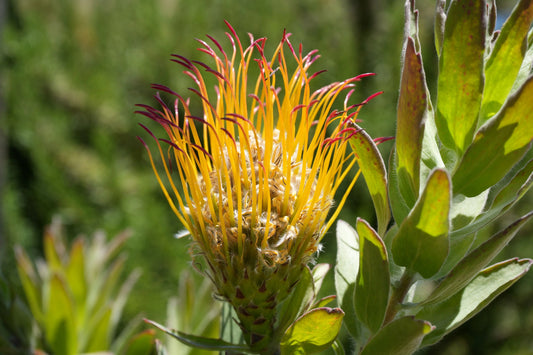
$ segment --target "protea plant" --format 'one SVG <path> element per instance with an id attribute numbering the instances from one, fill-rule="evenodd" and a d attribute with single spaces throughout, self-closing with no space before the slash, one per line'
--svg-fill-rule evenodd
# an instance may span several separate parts
<path id="1" fill-rule="evenodd" d="M 142 104 L 140 113 L 162 125 L 169 137 L 157 139 L 151 130 L 142 125 L 155 139 L 161 159 L 160 167 L 149 153 L 154 172 L 172 209 L 193 238 L 191 253 L 195 266 L 213 281 L 218 298 L 232 305 L 249 351 L 263 353 L 279 353 L 281 344 L 286 347 L 301 346 L 302 340 L 290 341 L 296 318 L 311 308 L 317 289 L 310 298 L 304 295 L 318 286 L 324 267 L 316 268 L 307 282 L 302 281 L 309 273 L 308 265 L 320 247 L 320 242 L 338 214 L 356 179 L 351 181 L 341 200 L 334 204 L 333 196 L 358 158 L 348 147 L 348 139 L 359 132 L 355 122 L 362 104 L 348 104 L 355 83 L 369 74 L 364 74 L 314 90 L 310 87 L 313 80 L 320 72 L 310 72 L 310 67 L 318 57 L 316 50 L 303 55 L 301 44 L 297 49 L 291 44 L 288 33 L 283 34 L 281 41 L 270 57 L 264 53 L 266 38 L 254 39 L 250 34 L 250 44 L 244 47 L 232 26 L 228 25 L 228 36 L 233 52 L 226 53 L 219 42 L 208 36 L 213 45 L 200 41 L 201 49 L 214 64 L 192 61 L 174 54 L 172 60 L 184 67 L 186 75 L 192 78 L 197 87 L 189 89 L 202 104 L 203 114 L 192 112 L 190 100 L 162 85 L 153 85 L 154 89 L 175 96 L 174 107 L 167 106 L 157 93 L 156 97 L 162 108 L 156 109 Z M 334 323 L 328 326 L 333 335 L 324 344 L 329 346 L 338 332 L 343 313 L 340 309 L 319 308 L 316 312 Z M 208 89 L 205 75 L 214 77 L 217 83 L 213 92 Z M 303 292 L 294 292 L 300 282 Z M 341 109 L 333 108 L 340 103 Z"/>

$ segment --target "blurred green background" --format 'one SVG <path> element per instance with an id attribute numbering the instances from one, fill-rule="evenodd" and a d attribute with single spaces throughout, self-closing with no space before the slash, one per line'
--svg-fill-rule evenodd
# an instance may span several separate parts
<path id="1" fill-rule="evenodd" d="M 0 242 L 2 267 L 14 279 L 12 245 L 21 244 L 35 256 L 40 254 L 43 228 L 57 215 L 62 219 L 70 235 L 85 234 L 101 229 L 111 236 L 127 228 L 133 233 L 127 245 L 129 268 L 142 267 L 143 275 L 130 297 L 126 312 L 130 318 L 141 312 L 148 318 L 163 322 L 167 299 L 177 294 L 179 273 L 189 265 L 188 240 L 175 240 L 172 235 L 182 228 L 165 201 L 153 175 L 144 149 L 135 136 L 147 134 L 136 124 L 147 120 L 134 112 L 136 103 L 154 104 L 150 83 L 161 83 L 181 93 L 193 84 L 169 58 L 172 52 L 194 59 L 205 60 L 194 39 L 210 34 L 230 49 L 223 20 L 229 21 L 246 44 L 248 31 L 256 37 L 268 37 L 270 46 L 277 45 L 284 29 L 293 34 L 292 43 L 302 42 L 304 51 L 318 49 L 322 57 L 314 66 L 315 70 L 328 69 L 314 82 L 317 86 L 372 71 L 378 76 L 364 79 L 358 86 L 356 100 L 360 100 L 377 91 L 385 92 L 365 107 L 359 117 L 364 120 L 362 124 L 373 137 L 393 135 L 403 33 L 403 0 L 274 0 L 268 1 L 222 0 L 206 1 L 164 0 L 142 1 L 107 0 L 4 0 L 0 3 L 1 28 L 0 107 Z M 431 354 L 533 354 L 533 278 L 531 273 L 478 316 L 426 353 Z M 418 2 L 426 74 L 431 90 L 437 73 L 433 47 L 433 22 L 434 0 Z M 341 217 L 353 224 L 357 215 L 374 222 L 371 202 L 361 179 L 350 197 Z M 533 226 L 524 228 L 502 257 L 533 257 Z M 532 197 L 530 193 L 499 225 L 487 228 L 486 235 L 499 229 L 531 208 Z M 335 242 L 332 231 L 324 241 L 326 252 L 320 256 L 320 261 L 334 263 Z M 515 3 L 511 1 L 497 1 L 501 16 L 506 16 Z M 387 142 L 380 146 L 386 160 L 393 143 Z"/>

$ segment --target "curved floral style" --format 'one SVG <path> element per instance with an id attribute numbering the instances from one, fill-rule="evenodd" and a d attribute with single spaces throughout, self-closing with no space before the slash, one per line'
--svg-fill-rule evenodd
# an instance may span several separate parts
<path id="1" fill-rule="evenodd" d="M 234 51 L 226 53 L 219 42 L 208 36 L 214 46 L 200 40 L 202 50 L 214 63 L 214 67 L 176 54 L 172 60 L 185 68 L 184 73 L 195 81 L 197 88 L 188 89 L 201 101 L 204 115 L 198 116 L 192 111 L 190 100 L 162 85 L 152 85 L 155 89 L 175 96 L 174 107 L 168 107 L 158 95 L 154 96 L 163 107 L 159 110 L 143 105 L 140 113 L 159 123 L 166 131 L 168 138 L 158 139 L 143 125 L 156 141 L 160 155 L 163 175 L 151 153 L 150 158 L 154 172 L 172 209 L 191 235 L 194 242 L 192 250 L 195 265 L 213 281 L 218 297 L 233 304 L 247 342 L 253 350 L 261 351 L 278 342 L 285 329 L 278 329 L 276 308 L 291 292 L 298 281 L 301 273 L 319 248 L 319 243 L 339 212 L 356 179 L 351 181 L 340 202 L 333 204 L 334 194 L 356 161 L 355 153 L 347 150 L 347 139 L 357 132 L 355 121 L 362 104 L 348 105 L 355 82 L 370 74 L 364 74 L 312 91 L 311 82 L 321 71 L 313 73 L 308 70 L 318 57 L 316 50 L 302 55 L 302 45 L 295 49 L 289 40 L 290 34 L 286 33 L 270 58 L 264 54 L 266 38 L 254 39 L 250 34 L 250 46 L 244 47 L 233 28 L 228 24 L 227 36 Z M 216 78 L 215 90 L 209 92 L 206 81 Z M 344 98 L 342 110 L 333 109 L 334 104 Z M 333 208 L 333 212 L 328 222 L 328 215 Z"/>

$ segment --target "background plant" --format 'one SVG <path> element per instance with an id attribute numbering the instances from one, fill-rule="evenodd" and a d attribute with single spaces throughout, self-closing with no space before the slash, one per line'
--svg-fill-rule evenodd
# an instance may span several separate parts
<path id="1" fill-rule="evenodd" d="M 16 249 L 17 265 L 19 275 L 30 310 L 37 327 L 37 331 L 32 341 L 32 348 L 58 355 L 64 355 L 101 352 L 122 353 L 127 342 L 135 329 L 135 320 L 125 324 L 120 324 L 123 307 L 139 275 L 139 271 L 131 273 L 124 283 L 119 281 L 124 267 L 125 257 L 115 257 L 126 240 L 126 234 L 119 235 L 107 244 L 103 233 L 97 233 L 90 240 L 80 237 L 75 240 L 69 249 L 64 242 L 60 227 L 57 223 L 49 228 L 43 237 L 45 260 L 36 260 L 35 265 L 21 247 Z"/>

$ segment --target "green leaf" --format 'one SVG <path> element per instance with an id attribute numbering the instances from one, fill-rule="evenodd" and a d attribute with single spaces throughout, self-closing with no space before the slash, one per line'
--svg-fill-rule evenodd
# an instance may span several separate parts
<path id="1" fill-rule="evenodd" d="M 515 174 L 511 174 L 506 183 L 501 187 L 500 191 L 496 191 L 496 195 L 492 201 L 488 210 L 480 215 L 470 224 L 458 230 L 453 231 L 450 236 L 451 240 L 462 238 L 473 234 L 481 228 L 497 218 L 511 207 L 530 189 L 533 184 L 533 160 L 530 160 L 520 169 Z"/>
<path id="2" fill-rule="evenodd" d="M 471 142 L 476 128 L 483 89 L 483 79 L 484 49 L 486 29 L 485 1 L 473 0 L 456 0 L 451 2 L 447 16 L 442 51 L 439 58 L 439 69 L 436 123 L 440 137 L 445 146 L 456 151 L 461 155 Z"/>
<path id="3" fill-rule="evenodd" d="M 497 20 L 496 0 L 487 0 L 491 2 L 487 4 L 488 8 L 488 15 L 487 32 L 487 36 L 491 37 L 493 36 Z"/>
<path id="4" fill-rule="evenodd" d="M 452 222 L 453 229 L 459 229 L 469 224 L 473 220 L 483 213 L 488 197 L 489 193 L 488 189 L 482 193 L 473 197 L 467 197 L 463 195 L 457 195 L 453 197 L 450 215 L 450 218 Z"/>
<path id="5" fill-rule="evenodd" d="M 393 148 L 389 159 L 388 182 L 388 190 L 390 201 L 391 208 L 395 223 L 399 224 L 405 219 L 410 212 L 411 208 L 406 201 L 404 197 L 400 191 L 400 186 L 398 175 L 396 169 L 397 163 L 396 152 Z"/>
<path id="6" fill-rule="evenodd" d="M 339 339 L 338 339 L 334 341 L 331 347 L 335 355 L 345 355 L 345 352 L 343 347 Z"/>
<path id="7" fill-rule="evenodd" d="M 344 322 L 347 328 L 354 338 L 361 334 L 360 324 L 357 319 L 353 302 L 354 293 L 356 280 L 359 268 L 359 246 L 358 237 L 354 228 L 344 221 L 338 219 L 336 231 L 337 251 L 334 278 L 338 304 L 344 311 L 346 315 Z"/>
<path id="8" fill-rule="evenodd" d="M 64 249 L 64 247 L 59 239 L 58 233 L 54 234 L 51 226 L 46 232 L 43 239 L 43 245 L 44 253 L 48 266 L 52 271 L 61 270 L 63 266 L 61 258 L 58 252 L 59 247 L 61 244 L 61 249 Z"/>
<path id="9" fill-rule="evenodd" d="M 155 346 L 155 332 L 152 330 L 148 330 L 140 333 L 134 336 L 128 343 L 125 350 L 121 355 L 147 355 L 154 354 Z"/>
<path id="10" fill-rule="evenodd" d="M 291 326 L 284 335 L 281 341 L 281 346 L 282 354 L 293 354 L 297 353 L 306 354 L 314 353 L 325 350 L 334 342 L 340 330 L 344 313 L 340 308 L 317 308 L 306 313 L 295 322 Z"/>
<path id="11" fill-rule="evenodd" d="M 418 196 L 420 179 L 420 165 L 422 142 L 424 135 L 424 123 L 428 104 L 427 100 L 428 92 L 426 86 L 421 54 L 416 52 L 415 47 L 415 42 L 413 38 L 407 37 L 406 39 L 398 105 L 397 114 L 396 151 L 397 161 L 397 173 L 400 191 L 404 197 L 409 206 L 413 206 Z"/>
<path id="12" fill-rule="evenodd" d="M 435 32 L 435 44 L 437 55 L 440 56 L 444 39 L 445 25 L 446 17 L 445 8 L 446 4 L 446 0 L 437 0 L 436 11 L 434 30 Z"/>
<path id="13" fill-rule="evenodd" d="M 110 321 L 112 313 L 112 309 L 108 307 L 101 315 L 100 319 L 93 325 L 94 329 L 85 329 L 84 332 L 93 331 L 89 335 L 87 346 L 84 349 L 85 352 L 95 352 L 100 351 L 109 350 L 110 346 L 111 329 L 110 328 Z"/>
<path id="14" fill-rule="evenodd" d="M 332 295 L 324 297 L 323 298 L 319 300 L 311 307 L 312 309 L 325 307 L 329 304 L 335 300 L 336 300 L 336 296 L 335 295 Z"/>
<path id="15" fill-rule="evenodd" d="M 235 352 L 250 353 L 250 349 L 245 345 L 235 344 L 229 343 L 221 339 L 208 338 L 187 334 L 176 330 L 172 330 L 167 328 L 162 325 L 150 320 L 145 319 L 144 321 L 149 324 L 150 324 L 159 329 L 183 343 L 191 347 L 215 351 L 222 351 Z"/>
<path id="16" fill-rule="evenodd" d="M 82 322 L 85 317 L 85 305 L 87 293 L 87 286 L 85 270 L 84 248 L 83 239 L 80 238 L 75 240 L 71 247 L 69 262 L 66 268 L 66 275 L 69 287 L 71 291 L 77 308 L 78 322 Z"/>
<path id="17" fill-rule="evenodd" d="M 356 226 L 357 232 L 359 236 L 360 257 L 359 266 L 360 264 L 356 285 L 354 302 L 356 313 L 361 321 L 374 333 L 380 328 L 384 320 L 388 302 L 390 281 L 388 257 L 385 245 L 379 236 L 370 226 L 366 221 L 358 218 Z"/>
<path id="18" fill-rule="evenodd" d="M 418 348 L 424 336 L 429 333 L 434 329 L 429 322 L 418 320 L 411 316 L 407 316 L 393 321 L 382 328 L 366 345 L 359 355 L 410 355 Z"/>
<path id="19" fill-rule="evenodd" d="M 427 320 L 436 326 L 436 330 L 424 338 L 423 343 L 424 346 L 433 344 L 440 340 L 442 337 L 465 322 L 479 312 L 495 298 L 522 277 L 529 269 L 533 261 L 530 259 L 525 259 L 519 260 L 515 258 L 494 265 L 482 271 L 461 291 L 454 296 L 441 303 L 424 307 L 415 317 Z"/>
<path id="20" fill-rule="evenodd" d="M 500 108 L 509 94 L 521 67 L 527 46 L 527 37 L 530 26 L 533 20 L 533 0 L 520 0 L 503 26 L 500 32 L 485 66 L 485 88 L 483 93 L 483 97 L 481 113 L 481 123 L 495 114 Z"/>
<path id="21" fill-rule="evenodd" d="M 524 224 L 533 217 L 533 211 L 518 220 L 502 231 L 496 234 L 467 255 L 464 259 L 459 262 L 434 290 L 428 298 L 423 304 L 430 304 L 439 302 L 451 296 L 460 290 L 472 280 L 480 270 L 490 263 L 498 254 L 512 239 Z"/>
<path id="22" fill-rule="evenodd" d="M 519 91 L 512 95 L 504 105 L 501 111 L 484 124 L 477 133 L 473 143 L 466 152 L 453 176 L 454 193 L 459 193 L 469 196 L 477 195 L 495 184 L 506 175 L 514 164 L 518 162 L 528 149 L 533 138 L 533 110 L 531 110 L 531 102 L 533 102 L 533 77 L 530 77 L 524 84 Z"/>
<path id="23" fill-rule="evenodd" d="M 42 324 L 44 323 L 44 316 L 42 306 L 42 299 L 40 283 L 35 272 L 35 270 L 28 256 L 20 246 L 16 246 L 15 251 L 17 262 L 17 268 L 18 272 L 30 310 L 37 323 Z"/>
<path id="24" fill-rule="evenodd" d="M 221 325 L 221 338 L 225 341 L 230 343 L 239 344 L 244 344 L 244 339 L 242 331 L 238 325 L 234 320 L 237 319 L 237 315 L 235 311 L 231 305 L 227 302 L 223 302 L 222 308 Z"/>
<path id="25" fill-rule="evenodd" d="M 74 318 L 75 314 L 75 310 L 72 297 L 64 280 L 58 274 L 53 274 L 50 279 L 49 288 L 50 286 L 47 306 L 45 312 L 46 315 L 44 325 L 45 336 L 48 343 L 54 354 L 59 355 L 74 355 L 78 353 L 77 334 L 76 322 Z"/>
<path id="26" fill-rule="evenodd" d="M 533 28 L 528 35 L 527 51 L 525 54 L 521 67 L 511 90 L 511 93 L 513 93 L 520 88 L 529 76 L 533 67 Z"/>
<path id="27" fill-rule="evenodd" d="M 421 274 L 424 278 L 429 278 L 439 270 L 448 254 L 449 244 L 448 235 L 449 227 L 450 193 L 451 188 L 448 174 L 445 170 L 437 169 L 432 173 L 422 194 L 410 214 L 402 223 L 398 232 L 392 242 L 392 253 L 396 264 L 406 267 Z"/>
<path id="28" fill-rule="evenodd" d="M 331 267 L 331 265 L 325 263 L 321 263 L 316 265 L 315 266 L 311 272 L 313 283 L 313 290 L 314 292 L 312 301 L 314 302 L 316 297 L 320 290 L 325 277 L 329 271 Z"/>
<path id="29" fill-rule="evenodd" d="M 113 301 L 112 313 L 110 325 L 111 331 L 114 331 L 120 320 L 122 313 L 122 311 L 135 284 L 140 277 L 141 273 L 140 269 L 134 269 L 134 271 L 129 274 L 125 282 L 121 286 L 119 292 L 114 296 Z"/>
<path id="30" fill-rule="evenodd" d="M 512 203 L 518 201 L 529 189 L 533 183 L 533 159 L 528 161 L 525 165 L 499 192 L 494 199 L 491 205 L 491 209 L 494 208 L 498 208 L 501 206 L 507 206 Z"/>
<path id="31" fill-rule="evenodd" d="M 358 164 L 364 177 L 375 208 L 378 222 L 378 229 L 381 234 L 385 232 L 391 216 L 388 203 L 387 184 L 387 175 L 383 160 L 375 144 L 369 135 L 363 130 L 358 127 L 359 131 L 350 139 L 351 146 L 358 158 Z"/>
<path id="32" fill-rule="evenodd" d="M 314 300 L 315 294 L 313 282 L 313 276 L 307 266 L 304 267 L 299 280 L 292 294 L 279 306 L 281 307 L 278 314 L 280 314 L 279 329 L 286 329 L 297 317 L 308 309 Z M 318 264 L 322 266 L 326 264 Z M 318 269 L 324 270 L 322 267 Z"/>
<path id="33" fill-rule="evenodd" d="M 101 273 L 94 276 L 99 280 L 94 282 L 94 286 L 88 288 L 88 293 L 89 291 L 87 302 L 88 316 L 91 317 L 95 315 L 93 312 L 104 307 L 111 297 L 112 293 L 118 284 L 125 264 L 125 257 L 120 257 L 113 261 L 113 262 L 108 269 L 100 272 Z"/>

